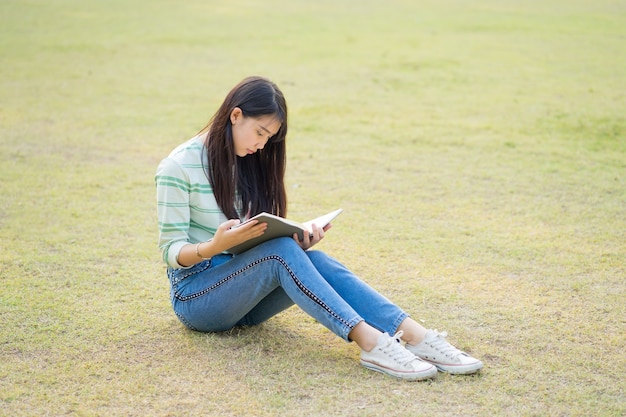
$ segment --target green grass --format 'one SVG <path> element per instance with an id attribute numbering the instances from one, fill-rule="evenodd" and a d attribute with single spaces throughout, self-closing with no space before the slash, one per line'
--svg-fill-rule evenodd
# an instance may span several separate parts
<path id="1" fill-rule="evenodd" d="M 617 1 L 448 1 L 334 2 L 96 1 L 59 0 L 54 2 L 5 0 L 0 3 L 0 347 L 0 415 L 155 415 L 291 416 L 296 415 L 392 415 L 619 416 L 625 414 L 626 252 L 626 5 Z M 235 82 L 252 73 L 269 76 L 284 89 L 290 108 L 288 179 L 291 218 L 302 221 L 341 205 L 345 211 L 320 247 L 336 256 L 427 326 L 449 331 L 452 342 L 483 359 L 487 367 L 481 375 L 466 377 L 441 376 L 433 382 L 407 384 L 360 368 L 356 346 L 341 341 L 294 307 L 259 327 L 222 334 L 202 334 L 186 331 L 170 311 L 167 280 L 158 254 L 153 175 L 157 164 L 173 147 L 199 131 Z"/>

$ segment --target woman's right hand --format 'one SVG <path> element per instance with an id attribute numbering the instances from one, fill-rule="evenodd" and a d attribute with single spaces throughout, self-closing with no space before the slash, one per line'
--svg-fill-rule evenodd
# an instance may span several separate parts
<path id="1" fill-rule="evenodd" d="M 267 223 L 259 223 L 258 220 L 254 220 L 241 224 L 240 220 L 236 219 L 232 219 L 221 224 L 218 228 L 212 240 L 216 247 L 220 248 L 225 251 L 239 244 L 251 239 L 262 235 L 267 228 Z"/>

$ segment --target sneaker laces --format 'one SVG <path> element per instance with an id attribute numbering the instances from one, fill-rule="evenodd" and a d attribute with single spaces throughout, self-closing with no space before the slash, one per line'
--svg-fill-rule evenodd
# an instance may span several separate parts
<path id="1" fill-rule="evenodd" d="M 460 350 L 452 345 L 446 340 L 447 332 L 439 332 L 435 329 L 433 332 L 435 337 L 430 338 L 425 342 L 433 348 L 438 351 L 445 356 L 451 358 L 455 358 L 465 353 Z"/>
<path id="2" fill-rule="evenodd" d="M 400 364 L 405 365 L 412 361 L 416 360 L 416 356 L 403 347 L 400 343 L 400 339 L 403 334 L 403 331 L 398 331 L 394 336 L 387 339 L 385 345 L 381 346 L 380 349 L 393 360 Z"/>

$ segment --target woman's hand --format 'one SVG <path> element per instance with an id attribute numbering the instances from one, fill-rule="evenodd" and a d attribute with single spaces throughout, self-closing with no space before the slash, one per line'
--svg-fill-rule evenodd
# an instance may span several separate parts
<path id="1" fill-rule="evenodd" d="M 226 221 L 219 226 L 212 240 L 217 247 L 222 249 L 222 251 L 227 250 L 239 244 L 251 239 L 262 235 L 267 228 L 267 223 L 259 223 L 256 219 L 240 225 L 240 220 L 235 219 Z"/>
<path id="2" fill-rule="evenodd" d="M 324 237 L 325 232 L 333 226 L 329 224 L 323 228 L 319 228 L 314 223 L 312 226 L 312 236 L 307 233 L 303 233 L 303 237 L 302 241 L 300 241 L 297 233 L 294 233 L 293 238 L 299 245 L 303 250 L 309 249 L 321 241 Z"/>
<path id="3" fill-rule="evenodd" d="M 177 258 L 177 262 L 182 266 L 191 266 L 205 259 L 210 258 L 243 242 L 259 236 L 263 234 L 267 228 L 267 223 L 259 223 L 255 220 L 234 228 L 233 227 L 240 224 L 240 220 L 229 220 L 221 224 L 218 228 L 213 238 L 206 242 L 201 242 L 197 244 L 188 244 L 182 247 Z"/>

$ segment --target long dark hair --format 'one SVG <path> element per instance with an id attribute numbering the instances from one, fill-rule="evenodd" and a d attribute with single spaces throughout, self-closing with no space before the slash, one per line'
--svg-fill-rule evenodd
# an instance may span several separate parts
<path id="1" fill-rule="evenodd" d="M 286 217 L 287 201 L 284 180 L 286 161 L 287 106 L 283 94 L 275 84 L 266 78 L 254 76 L 244 79 L 229 92 L 219 109 L 200 133 L 208 132 L 204 142 L 206 153 L 206 173 L 212 187 L 215 198 L 221 210 L 229 219 L 252 216 L 264 211 L 283 217 Z M 244 117 L 259 117 L 267 115 L 275 116 L 282 124 L 277 133 L 273 135 L 263 149 L 245 157 L 237 157 L 234 147 L 230 114 L 237 107 L 241 110 Z"/>

